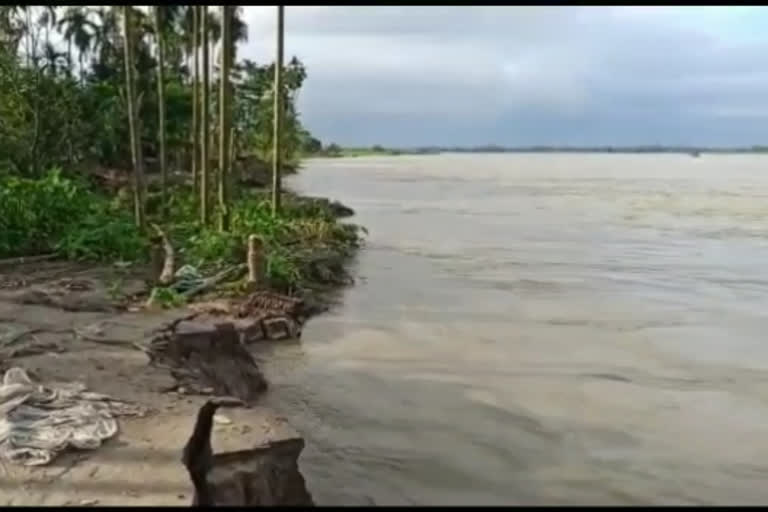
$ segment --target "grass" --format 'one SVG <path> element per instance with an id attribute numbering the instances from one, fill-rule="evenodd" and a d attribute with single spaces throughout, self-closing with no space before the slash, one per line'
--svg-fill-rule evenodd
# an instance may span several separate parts
<path id="1" fill-rule="evenodd" d="M 223 233 L 199 223 L 196 206 L 196 196 L 189 187 L 179 186 L 170 190 L 169 217 L 164 223 L 150 210 L 150 221 L 162 225 L 175 248 L 177 268 L 184 264 L 191 264 L 207 275 L 230 265 L 246 262 L 246 239 L 253 234 L 260 238 L 264 246 L 269 284 L 276 289 L 289 292 L 308 287 L 338 284 L 346 281 L 343 263 L 362 242 L 362 230 L 357 226 L 340 222 L 339 217 L 350 212 L 341 205 L 317 198 L 305 198 L 285 192 L 281 214 L 273 218 L 267 191 L 255 189 L 246 190 L 232 203 L 231 230 Z M 58 169 L 39 180 L 0 177 L 0 258 L 54 252 L 67 259 L 98 262 L 132 262 L 142 264 L 148 263 L 152 235 L 141 231 L 133 223 L 130 200 L 109 197 L 83 180 L 66 176 Z"/>

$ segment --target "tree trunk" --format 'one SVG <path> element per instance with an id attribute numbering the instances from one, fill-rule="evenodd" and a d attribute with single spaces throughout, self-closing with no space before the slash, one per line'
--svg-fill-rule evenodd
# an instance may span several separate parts
<path id="1" fill-rule="evenodd" d="M 229 229 L 229 199 L 230 163 L 229 159 L 230 141 L 230 104 L 231 100 L 230 79 L 232 34 L 231 33 L 231 7 L 224 4 L 221 8 L 222 28 L 222 61 L 220 77 L 219 124 L 219 169 L 218 178 L 219 226 L 219 230 L 223 232 Z"/>
<path id="2" fill-rule="evenodd" d="M 80 84 L 83 85 L 84 83 L 85 76 L 84 71 L 84 56 L 83 52 L 80 52 L 78 57 L 79 59 L 79 72 Z"/>
<path id="3" fill-rule="evenodd" d="M 155 26 L 157 41 L 158 65 L 157 79 L 158 85 L 158 132 L 159 154 L 159 162 L 161 177 L 161 212 L 164 219 L 167 213 L 167 184 L 166 151 L 166 137 L 165 72 L 165 39 L 162 31 L 161 6 L 155 6 Z"/>
<path id="4" fill-rule="evenodd" d="M 274 150 L 273 161 L 272 206 L 273 215 L 277 215 L 280 209 L 281 189 L 281 151 L 282 119 L 283 115 L 282 108 L 282 78 L 283 56 L 284 28 L 284 6 L 277 6 L 277 39 L 276 43 L 277 51 L 274 76 L 274 99 L 273 146 Z"/>
<path id="5" fill-rule="evenodd" d="M 192 113 L 193 117 L 192 124 L 192 155 L 191 162 L 194 188 L 194 192 L 198 195 L 200 187 L 200 123 L 199 117 L 200 103 L 200 60 L 199 56 L 200 40 L 200 6 L 195 5 L 190 7 L 193 13 L 193 34 L 192 38 L 193 42 L 193 65 L 194 67 L 192 75 L 193 84 L 192 93 Z"/>
<path id="6" fill-rule="evenodd" d="M 137 120 L 136 99 L 133 59 L 133 39 L 131 14 L 132 6 L 123 6 L 124 50 L 125 54 L 126 88 L 131 148 L 134 171 L 134 204 L 136 224 L 143 230 L 145 223 L 144 198 L 144 184 L 143 161 Z"/>
<path id="7" fill-rule="evenodd" d="M 201 221 L 205 226 L 208 222 L 209 214 L 208 210 L 209 202 L 208 200 L 209 168 L 209 70 L 210 64 L 209 59 L 207 6 L 203 5 L 200 12 L 201 16 L 202 44 L 202 96 L 201 101 L 202 105 L 201 128 L 201 148 L 200 205 Z"/>
<path id="8" fill-rule="evenodd" d="M 232 183 L 239 183 L 240 177 L 236 164 L 236 139 L 237 135 L 234 126 L 232 126 L 231 117 L 230 120 L 229 157 L 229 166 L 230 174 L 229 178 L 230 194 L 229 200 L 232 201 Z M 230 116 L 232 115 L 231 106 L 230 104 Z"/>
<path id="9" fill-rule="evenodd" d="M 69 72 L 71 75 L 73 69 L 72 52 L 72 39 L 68 37 L 67 42 L 67 60 L 68 64 Z"/>

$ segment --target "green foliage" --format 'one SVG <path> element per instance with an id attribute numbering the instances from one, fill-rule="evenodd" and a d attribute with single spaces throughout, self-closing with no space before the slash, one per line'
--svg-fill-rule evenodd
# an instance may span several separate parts
<path id="1" fill-rule="evenodd" d="M 145 260 L 148 255 L 148 242 L 135 225 L 133 218 L 128 211 L 110 211 L 100 208 L 90 212 L 78 222 L 72 224 L 70 228 L 56 245 L 55 250 L 70 259 L 98 261 L 138 261 Z"/>
<path id="2" fill-rule="evenodd" d="M 47 252 L 53 248 L 50 241 L 68 228 L 72 219 L 81 218 L 87 210 L 88 198 L 83 196 L 82 191 L 74 182 L 63 177 L 58 169 L 48 173 L 42 180 L 34 180 L 9 176 L 0 179 L 0 255 L 7 257 Z"/>
<path id="3" fill-rule="evenodd" d="M 270 204 L 263 192 L 247 194 L 233 204 L 231 231 L 224 233 L 198 225 L 194 196 L 190 189 L 178 188 L 171 194 L 169 234 L 181 260 L 200 268 L 217 268 L 245 261 L 247 239 L 250 234 L 258 235 L 264 244 L 268 279 L 277 288 L 292 289 L 311 282 L 333 282 L 341 278 L 343 271 L 339 263 L 361 242 L 360 229 L 354 225 L 341 223 L 337 220 L 339 205 L 326 200 L 302 198 L 286 195 L 282 213 L 279 217 L 272 217 Z M 70 259 L 111 262 L 118 261 L 145 261 L 149 254 L 149 240 L 135 225 L 129 208 L 90 189 L 82 182 L 66 177 L 57 169 L 36 180 L 14 177 L 0 178 L 0 258 L 54 251 Z M 330 263 L 317 262 L 317 253 L 328 255 Z"/>
<path id="4" fill-rule="evenodd" d="M 126 169 L 131 167 L 125 91 L 123 53 L 119 19 L 114 6 L 78 6 L 52 9 L 49 14 L 36 21 L 27 19 L 27 6 L 11 6 L 0 11 L 0 167 L 16 174 L 34 177 L 54 166 L 76 168 L 78 164 L 95 162 L 107 167 Z M 166 111 L 167 149 L 170 161 L 186 166 L 191 128 L 192 88 L 185 62 L 191 54 L 190 36 L 191 22 L 189 6 L 163 6 L 163 14 L 166 49 Z M 233 100 L 234 123 L 237 154 L 255 153 L 268 163 L 271 159 L 273 65 L 257 65 L 247 60 L 232 71 L 232 79 L 237 84 Z M 143 12 L 135 10 L 137 38 L 135 53 L 140 125 L 146 157 L 157 156 L 157 109 L 156 62 L 151 44 L 154 38 L 154 26 Z M 284 68 L 285 85 L 284 161 L 293 162 L 310 136 L 301 125 L 295 105 L 296 97 L 306 77 L 306 68 L 294 57 Z M 234 16 L 232 31 L 236 41 L 247 40 L 247 27 L 238 16 Z M 218 41 L 221 31 L 217 10 L 210 10 L 211 41 Z M 216 142 L 217 94 L 211 94 L 212 140 Z M 56 31 L 64 38 L 65 46 L 54 49 L 49 34 Z M 14 36 L 12 45 L 3 44 L 3 30 Z M 28 47 L 35 58 L 27 58 Z M 218 91 L 218 86 L 213 82 L 211 91 Z"/>
<path id="5" fill-rule="evenodd" d="M 343 151 L 341 147 L 334 143 L 330 143 L 325 149 L 325 154 L 328 156 L 335 157 L 342 156 Z"/>
<path id="6" fill-rule="evenodd" d="M 328 282 L 338 280 L 343 271 L 339 268 L 334 268 L 331 276 L 318 276 L 313 258 L 319 251 L 339 260 L 344 259 L 361 242 L 360 229 L 354 225 L 340 223 L 337 219 L 340 205 L 321 199 L 299 198 L 287 193 L 281 215 L 273 218 L 270 204 L 264 191 L 248 192 L 234 202 L 232 208 L 231 231 L 223 233 L 213 229 L 201 227 L 197 221 L 194 206 L 194 198 L 189 189 L 176 189 L 172 194 L 169 225 L 171 226 L 169 235 L 177 252 L 184 261 L 198 268 L 216 269 L 236 263 L 245 263 L 247 240 L 251 234 L 257 235 L 263 242 L 267 264 L 267 277 L 273 285 L 279 288 L 292 289 L 312 281 Z"/>
<path id="7" fill-rule="evenodd" d="M 185 260 L 198 267 L 217 266 L 225 262 L 230 262 L 234 260 L 244 261 L 244 257 L 238 257 L 244 254 L 242 241 L 235 234 L 228 232 L 223 233 L 211 228 L 203 228 L 199 232 L 188 239 L 187 244 L 184 248 Z"/>
<path id="8" fill-rule="evenodd" d="M 151 293 L 151 302 L 163 308 L 174 308 L 184 306 L 186 303 L 186 298 L 171 288 L 163 287 L 154 287 Z"/>
<path id="9" fill-rule="evenodd" d="M 301 150 L 303 154 L 308 155 L 313 155 L 321 153 L 323 149 L 322 142 L 318 139 L 312 136 L 308 132 L 303 135 L 301 145 Z"/>
<path id="10" fill-rule="evenodd" d="M 106 171 L 108 185 L 121 182 L 132 167 L 125 88 L 124 45 L 116 6 L 40 7 L 0 6 L 0 258 L 54 251 L 70 259 L 102 261 L 143 261 L 149 257 L 149 237 L 134 226 L 130 187 L 95 189 L 77 171 L 83 169 Z M 280 216 L 274 217 L 265 193 L 244 193 L 231 204 L 231 231 L 222 234 L 198 223 L 197 198 L 189 186 L 170 186 L 168 216 L 162 222 L 182 263 L 211 268 L 244 262 L 247 236 L 257 234 L 264 244 L 268 278 L 277 287 L 295 288 L 312 281 L 331 282 L 344 273 L 337 264 L 361 241 L 357 227 L 338 223 L 340 207 L 326 201 L 300 199 L 287 194 Z M 189 6 L 163 6 L 161 28 L 166 42 L 166 133 L 169 168 L 184 172 L 189 171 L 192 99 L 192 86 L 186 64 L 192 55 Z M 247 60 L 232 70 L 235 156 L 257 157 L 264 168 L 272 160 L 274 89 L 274 64 L 259 65 Z M 157 155 L 157 63 L 154 58 L 154 26 L 143 13 L 136 11 L 135 67 L 139 124 L 144 154 L 150 158 Z M 323 145 L 302 126 L 296 106 L 297 96 L 308 74 L 303 64 L 294 57 L 285 66 L 283 156 L 287 171 L 300 155 L 320 152 Z M 216 122 L 218 94 L 211 93 L 211 153 L 216 155 Z M 235 15 L 231 31 L 238 42 L 246 39 L 248 27 Z M 147 165 L 150 191 L 147 212 L 155 223 L 161 209 L 152 207 L 152 165 Z M 221 31 L 216 10 L 211 10 L 211 42 L 217 42 Z M 178 299 L 157 288 L 158 301 L 176 305 Z M 55 48 L 49 35 L 56 30 L 63 36 L 65 48 Z M 254 173 L 247 157 L 242 174 Z M 43 16 L 31 15 L 32 9 L 42 9 Z"/>
<path id="11" fill-rule="evenodd" d="M 108 284 L 107 291 L 111 299 L 116 300 L 122 295 L 122 288 L 124 283 L 122 278 L 118 277 L 118 278 L 111 280 Z"/>
<path id="12" fill-rule="evenodd" d="M 273 157 L 272 150 L 274 110 L 274 63 L 260 66 L 246 58 L 242 65 L 236 66 L 233 77 L 236 85 L 233 108 L 233 122 L 246 147 L 255 149 L 255 153 L 264 161 L 271 162 Z M 296 106 L 296 97 L 307 76 L 306 67 L 294 56 L 284 68 L 283 77 L 285 88 L 283 92 L 284 117 L 283 122 L 283 151 L 282 158 L 284 162 L 294 162 L 303 148 L 307 139 L 311 137 L 301 124 Z"/>
<path id="13" fill-rule="evenodd" d="M 83 183 L 64 176 L 60 170 L 52 170 L 37 180 L 13 177 L 0 178 L 0 255 L 6 257 L 55 251 L 70 258 L 108 261 L 141 259 L 146 252 L 146 242 L 135 227 L 129 212 L 115 210 L 107 199 L 92 192 Z"/>

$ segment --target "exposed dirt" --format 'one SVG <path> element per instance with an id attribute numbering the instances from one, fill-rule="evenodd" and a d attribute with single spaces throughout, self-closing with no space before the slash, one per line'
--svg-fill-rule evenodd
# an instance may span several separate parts
<path id="1" fill-rule="evenodd" d="M 192 498 L 191 482 L 181 461 L 181 451 L 192 429 L 198 409 L 207 397 L 179 394 L 178 384 L 166 367 L 152 367 L 143 348 L 168 324 L 194 312 L 188 308 L 173 311 L 129 312 L 120 307 L 126 297 L 143 289 L 141 273 L 110 269 L 92 269 L 72 264 L 51 263 L 0 269 L 0 293 L 0 370 L 19 365 L 40 382 L 81 381 L 91 390 L 148 407 L 149 413 L 143 418 L 120 418 L 120 435 L 95 451 L 63 454 L 49 466 L 29 468 L 4 464 L 0 467 L 1 505 L 188 505 Z M 221 410 L 213 435 L 214 452 L 247 451 L 266 443 L 284 441 L 295 448 L 302 438 L 284 421 L 273 412 L 257 407 Z M 117 294 L 108 282 L 121 279 L 121 293 Z"/>

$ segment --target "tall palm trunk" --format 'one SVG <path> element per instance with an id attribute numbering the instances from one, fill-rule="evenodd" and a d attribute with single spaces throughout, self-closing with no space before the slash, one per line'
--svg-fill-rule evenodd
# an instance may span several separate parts
<path id="1" fill-rule="evenodd" d="M 79 69 L 80 81 L 81 85 L 84 84 L 85 75 L 84 70 L 84 54 L 81 50 L 78 57 L 79 61 Z"/>
<path id="2" fill-rule="evenodd" d="M 143 229 L 145 224 L 144 197 L 144 183 L 143 160 L 140 141 L 140 134 L 138 130 L 137 112 L 133 57 L 133 38 L 131 14 L 132 6 L 123 6 L 123 20 L 125 63 L 126 94 L 127 100 L 131 149 L 134 171 L 134 207 L 136 224 Z"/>
<path id="3" fill-rule="evenodd" d="M 160 6 L 155 6 L 154 10 L 155 18 L 155 28 L 157 41 L 158 67 L 157 75 L 158 97 L 158 129 L 159 161 L 161 177 L 161 211 L 164 218 L 166 216 L 167 196 L 167 179 L 166 156 L 166 116 L 165 93 L 165 38 L 162 29 L 162 12 Z"/>
<path id="4" fill-rule="evenodd" d="M 231 50 L 232 42 L 230 22 L 231 8 L 225 4 L 221 7 L 222 29 L 222 61 L 220 77 L 219 124 L 219 162 L 218 185 L 218 199 L 220 212 L 219 219 L 219 231 L 225 231 L 229 229 L 229 206 L 230 156 L 230 115 L 231 93 L 230 86 Z"/>
<path id="5" fill-rule="evenodd" d="M 193 84 L 192 101 L 192 113 L 193 117 L 192 124 L 192 155 L 191 160 L 194 189 L 195 193 L 199 193 L 200 183 L 200 112 L 200 60 L 199 56 L 200 38 L 200 6 L 194 5 L 190 7 L 193 14 L 193 33 L 192 37 L 193 59 L 193 65 L 194 67 L 192 75 Z"/>
<path id="6" fill-rule="evenodd" d="M 209 72 L 210 64 L 209 59 L 207 5 L 202 5 L 201 10 L 202 50 L 202 95 L 201 102 L 202 106 L 201 125 L 201 165 L 200 188 L 200 206 L 201 220 L 203 224 L 207 224 L 209 216 L 208 205 L 209 207 L 209 194 L 208 190 L 209 178 Z"/>
<path id="7" fill-rule="evenodd" d="M 71 38 L 67 38 L 67 57 L 68 69 L 71 74 L 72 72 L 73 65 L 72 58 L 72 42 Z"/>
<path id="8" fill-rule="evenodd" d="M 283 115 L 282 108 L 282 78 L 283 56 L 284 30 L 284 6 L 277 6 L 277 39 L 276 43 L 277 51 L 274 75 L 274 99 L 273 146 L 274 150 L 273 159 L 272 208 L 273 215 L 277 215 L 280 209 L 281 189 L 281 151 L 282 119 Z"/>

